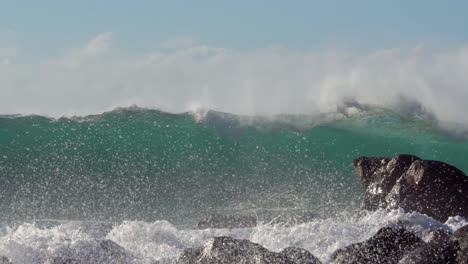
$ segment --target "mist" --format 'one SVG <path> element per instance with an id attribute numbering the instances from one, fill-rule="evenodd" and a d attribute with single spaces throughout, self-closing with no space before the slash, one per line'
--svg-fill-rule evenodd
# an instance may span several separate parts
<path id="1" fill-rule="evenodd" d="M 125 53 L 112 47 L 112 33 L 102 33 L 79 48 L 71 49 L 61 55 L 36 62 L 22 63 L 16 61 L 17 52 L 11 49 L 0 51 L 0 114 L 37 114 L 55 117 L 93 114 L 132 105 L 172 112 L 183 112 L 201 108 L 246 115 L 309 114 L 337 112 L 348 102 L 387 108 L 404 113 L 415 109 L 429 113 L 442 123 L 468 124 L 467 108 L 468 92 L 468 47 L 455 47 L 443 49 L 428 48 L 421 45 L 409 48 L 378 50 L 359 52 L 344 49 L 296 50 L 280 47 L 274 47 L 246 50 L 234 50 L 207 46 L 190 42 L 186 45 L 170 47 L 144 54 Z"/>

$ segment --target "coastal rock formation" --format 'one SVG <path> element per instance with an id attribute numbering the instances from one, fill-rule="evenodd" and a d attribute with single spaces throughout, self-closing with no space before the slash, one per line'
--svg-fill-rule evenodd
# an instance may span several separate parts
<path id="1" fill-rule="evenodd" d="M 288 248 L 278 253 L 270 251 L 258 244 L 251 242 L 248 240 L 240 240 L 229 237 L 216 237 L 203 247 L 194 249 L 190 248 L 185 250 L 178 260 L 177 264 L 245 264 L 253 263 L 264 264 L 270 263 L 281 264 L 320 264 L 319 260 L 306 250 L 298 248 Z"/>
<path id="2" fill-rule="evenodd" d="M 403 208 L 409 211 L 416 211 L 420 213 L 426 214 L 440 221 L 446 221 L 449 216 L 459 215 L 466 218 L 468 217 L 468 178 L 463 172 L 451 165 L 438 161 L 428 160 L 424 160 L 412 155 L 399 155 L 392 158 L 360 157 L 354 161 L 355 173 L 360 180 L 365 190 L 363 205 L 364 209 L 371 210 L 375 210 L 379 208 Z"/>
<path id="3" fill-rule="evenodd" d="M 199 229 L 214 228 L 227 228 L 231 229 L 236 228 L 246 228 L 255 227 L 257 224 L 257 218 L 253 215 L 233 215 L 213 214 L 204 219 L 200 220 L 197 226 Z"/>
<path id="4" fill-rule="evenodd" d="M 397 263 L 405 254 L 414 250 L 424 245 L 424 242 L 414 234 L 403 229 L 397 229 L 389 227 L 386 227 L 379 230 L 376 235 L 363 242 L 353 244 L 347 247 L 337 250 L 332 256 L 334 263 L 341 264 L 345 264 L 358 263 L 362 264 L 387 263 Z"/>
<path id="5" fill-rule="evenodd" d="M 457 242 L 459 247 L 458 249 L 457 256 L 457 263 L 460 264 L 468 264 L 468 225 L 465 225 L 454 232 L 452 238 L 451 236 L 451 240 Z"/>

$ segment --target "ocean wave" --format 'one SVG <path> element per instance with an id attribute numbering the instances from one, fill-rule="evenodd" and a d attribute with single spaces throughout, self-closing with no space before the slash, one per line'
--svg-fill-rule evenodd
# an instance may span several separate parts
<path id="1" fill-rule="evenodd" d="M 177 226 L 167 221 L 144 222 L 140 221 L 126 221 L 118 223 L 109 223 L 86 221 L 68 221 L 38 220 L 32 223 L 22 223 L 12 227 L 4 227 L 4 231 L 0 235 L 0 255 L 8 257 L 15 263 L 42 263 L 57 257 L 82 260 L 86 263 L 116 263 L 112 256 L 100 243 L 109 240 L 114 242 L 125 250 L 126 263 L 174 263 L 185 248 L 202 246 L 214 236 L 229 236 L 241 239 L 247 239 L 260 244 L 272 251 L 279 251 L 290 246 L 301 247 L 311 252 L 325 263 L 329 263 L 331 254 L 336 250 L 357 242 L 368 239 L 381 228 L 386 226 L 403 227 L 423 238 L 424 231 L 442 229 L 451 232 L 468 223 L 465 219 L 458 217 L 452 217 L 445 223 L 441 223 L 427 216 L 416 213 L 406 213 L 400 209 L 391 211 L 382 210 L 359 216 L 343 215 L 330 218 L 319 218 L 302 224 L 287 226 L 280 224 L 260 224 L 253 228 L 227 229 L 208 229 L 200 230 Z M 119 255 L 121 262 L 123 255 Z"/>

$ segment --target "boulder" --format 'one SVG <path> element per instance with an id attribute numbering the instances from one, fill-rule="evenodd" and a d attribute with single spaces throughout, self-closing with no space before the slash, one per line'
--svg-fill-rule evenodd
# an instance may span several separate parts
<path id="1" fill-rule="evenodd" d="M 446 231 L 440 230 L 437 230 L 429 232 L 429 236 L 431 236 L 431 240 L 426 243 L 420 247 L 410 252 L 406 255 L 400 260 L 399 264 L 457 264 L 457 252 L 459 247 L 457 242 L 450 239 L 450 235 Z"/>
<path id="2" fill-rule="evenodd" d="M 82 262 L 76 259 L 68 258 L 57 257 L 48 262 L 50 264 L 83 264 Z"/>
<path id="3" fill-rule="evenodd" d="M 246 228 L 255 227 L 257 224 L 257 218 L 253 215 L 234 215 L 212 214 L 206 218 L 199 221 L 197 226 L 199 229 L 216 228 L 227 228 L 231 229 L 236 228 Z"/>
<path id="4" fill-rule="evenodd" d="M 457 242 L 459 247 L 458 249 L 457 256 L 457 263 L 462 264 L 468 264 L 468 225 L 465 225 L 454 232 L 452 238 L 451 236 L 451 240 Z"/>
<path id="5" fill-rule="evenodd" d="M 449 216 L 459 215 L 468 218 L 468 178 L 463 172 L 448 164 L 439 161 L 427 160 L 423 160 L 418 157 L 410 155 L 399 155 L 392 158 L 378 158 L 360 157 L 354 161 L 355 172 L 364 188 L 364 195 L 363 208 L 367 210 L 375 210 L 379 208 L 392 208 L 390 209 L 403 208 L 409 211 L 416 211 L 420 213 L 426 214 L 440 221 L 446 221 Z"/>
<path id="6" fill-rule="evenodd" d="M 319 264 L 320 262 L 313 254 L 304 249 L 295 247 L 288 247 L 278 253 L 283 256 L 287 259 L 296 264 Z"/>
<path id="7" fill-rule="evenodd" d="M 375 209 L 386 207 L 385 199 L 397 181 L 406 171 L 414 161 L 419 159 L 418 157 L 410 155 L 399 155 L 392 158 L 381 157 L 377 158 L 362 157 L 355 160 L 354 163 L 355 172 L 364 187 L 364 198 L 363 205 L 365 210 L 377 210 Z"/>
<path id="8" fill-rule="evenodd" d="M 190 248 L 185 250 L 179 258 L 176 264 L 248 264 L 252 263 L 263 264 L 273 263 L 278 264 L 320 264 L 319 260 L 306 250 L 297 248 L 288 248 L 278 253 L 270 251 L 258 244 L 251 242 L 248 240 L 240 240 L 229 237 L 215 237 L 203 247 L 195 249 Z"/>
<path id="9" fill-rule="evenodd" d="M 116 243 L 110 240 L 104 240 L 100 242 L 100 246 L 103 251 L 104 251 L 106 256 L 111 259 L 113 260 L 124 261 L 128 259 L 129 257 L 126 252 L 124 248 L 120 246 Z"/>
<path id="10" fill-rule="evenodd" d="M 12 264 L 11 260 L 7 257 L 3 256 L 1 256 L 0 259 L 0 264 Z"/>
<path id="11" fill-rule="evenodd" d="M 74 264 L 97 263 L 112 263 L 125 264 L 134 263 L 134 259 L 135 259 L 132 255 L 127 253 L 125 249 L 114 242 L 110 240 L 103 240 L 99 242 L 100 251 L 97 247 L 91 252 L 84 253 L 79 253 L 73 256 L 62 256 L 49 259 L 48 264 Z"/>
<path id="12" fill-rule="evenodd" d="M 344 248 L 338 250 L 332 254 L 333 263 L 346 264 L 356 263 L 365 264 L 378 263 L 382 264 L 391 263 L 397 263 L 406 253 L 410 252 L 424 244 L 424 242 L 414 234 L 404 229 L 399 229 L 388 227 L 386 227 L 379 230 L 376 235 L 363 242 L 353 244 Z"/>

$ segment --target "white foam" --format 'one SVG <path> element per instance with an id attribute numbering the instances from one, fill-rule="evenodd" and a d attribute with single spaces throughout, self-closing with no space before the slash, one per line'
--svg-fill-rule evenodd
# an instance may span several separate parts
<path id="1" fill-rule="evenodd" d="M 107 239 L 114 241 L 126 250 L 129 263 L 173 263 L 182 252 L 184 248 L 202 246 L 215 236 L 230 236 L 242 239 L 247 239 L 260 244 L 273 251 L 278 251 L 289 246 L 301 247 L 312 252 L 316 256 L 325 262 L 329 261 L 330 255 L 336 250 L 350 244 L 368 239 L 384 226 L 403 226 L 420 235 L 424 230 L 433 229 L 442 229 L 453 231 L 468 223 L 465 219 L 458 217 L 452 217 L 445 223 L 441 223 L 427 216 L 416 213 L 406 213 L 402 210 L 382 210 L 370 213 L 362 217 L 353 217 L 345 215 L 327 219 L 316 219 L 310 222 L 293 226 L 261 224 L 254 228 L 234 229 L 207 229 L 203 230 L 179 228 L 166 221 L 146 222 L 130 221 L 112 225 L 110 232 L 93 232 L 88 223 L 70 222 L 47 228 L 41 228 L 31 224 L 22 224 L 15 228 L 7 228 L 0 238 L 0 255 L 6 256 L 16 263 L 44 263 L 51 258 L 58 257 L 79 258 L 91 263 L 114 263 L 112 258 L 100 245 L 100 241 Z M 96 226 L 104 229 L 110 227 L 96 222 Z"/>
<path id="2" fill-rule="evenodd" d="M 339 50 L 310 50 L 298 51 L 281 48 L 270 48 L 242 51 L 197 45 L 168 51 L 156 51 L 145 54 L 123 54 L 112 49 L 112 34 L 105 33 L 98 36 L 80 49 L 75 49 L 57 58 L 51 58 L 35 63 L 26 64 L 12 61 L 8 64 L 0 64 L 0 114 L 38 114 L 52 116 L 93 114 L 135 104 L 147 108 L 155 108 L 171 112 L 184 112 L 199 107 L 237 114 L 256 115 L 333 113 L 339 111 L 345 102 L 354 101 L 358 103 L 390 108 L 400 112 L 429 111 L 443 124 L 451 127 L 455 123 L 465 124 L 460 129 L 467 128 L 468 118 L 465 114 L 468 91 L 465 87 L 468 83 L 468 47 L 464 46 L 447 49 L 433 49 L 422 46 L 405 49 L 375 50 L 364 53 Z M 357 109 L 349 109 L 349 115 Z"/>

